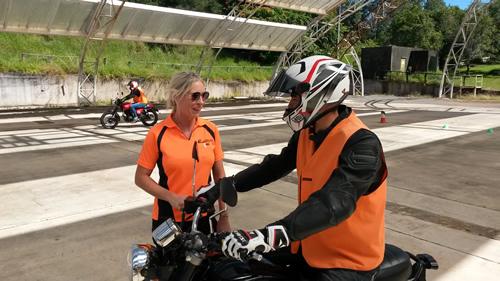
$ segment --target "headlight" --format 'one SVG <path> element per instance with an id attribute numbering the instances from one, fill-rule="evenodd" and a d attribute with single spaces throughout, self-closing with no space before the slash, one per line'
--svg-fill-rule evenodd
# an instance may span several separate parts
<path id="1" fill-rule="evenodd" d="M 131 250 L 129 253 L 128 261 L 131 268 L 131 280 L 144 280 L 145 271 L 150 263 L 150 253 L 154 246 L 147 244 L 137 244 L 132 246 Z"/>
<path id="2" fill-rule="evenodd" d="M 181 231 L 180 227 L 170 218 L 161 224 L 154 230 L 152 235 L 155 242 L 159 245 L 163 247 L 164 247 L 170 244 Z"/>

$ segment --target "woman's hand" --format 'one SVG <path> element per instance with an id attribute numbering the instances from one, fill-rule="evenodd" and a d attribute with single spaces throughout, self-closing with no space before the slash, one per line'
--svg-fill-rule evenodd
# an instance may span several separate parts
<path id="1" fill-rule="evenodd" d="M 184 207 L 184 202 L 187 197 L 186 195 L 179 195 L 172 192 L 170 194 L 170 199 L 169 197 L 168 201 L 172 207 L 178 209 L 178 210 L 182 210 Z"/>
<path id="2" fill-rule="evenodd" d="M 217 232 L 230 232 L 231 230 L 229 218 L 230 217 L 226 214 L 228 213 L 222 213 L 217 223 Z"/>

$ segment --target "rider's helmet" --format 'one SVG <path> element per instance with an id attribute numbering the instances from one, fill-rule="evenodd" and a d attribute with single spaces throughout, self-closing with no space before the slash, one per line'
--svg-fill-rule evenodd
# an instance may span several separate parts
<path id="1" fill-rule="evenodd" d="M 134 80 L 132 80 L 127 83 L 127 87 L 128 87 L 130 91 L 132 91 L 138 88 L 139 86 L 138 82 Z"/>
<path id="2" fill-rule="evenodd" d="M 290 103 L 283 116 L 283 118 L 294 131 L 297 131 L 308 126 L 323 115 L 323 108 L 331 104 L 336 105 L 340 104 L 352 90 L 353 85 L 351 80 L 352 70 L 351 66 L 340 61 L 326 56 L 316 55 L 302 59 L 287 69 L 282 71 L 271 81 L 270 85 L 265 94 L 272 96 L 291 96 L 300 95 L 300 101 L 295 104 Z"/>

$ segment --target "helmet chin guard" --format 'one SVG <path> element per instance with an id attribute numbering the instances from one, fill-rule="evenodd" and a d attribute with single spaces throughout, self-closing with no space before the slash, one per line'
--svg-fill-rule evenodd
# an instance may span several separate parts
<path id="1" fill-rule="evenodd" d="M 352 67 L 338 60 L 325 56 L 316 55 L 302 59 L 287 69 L 282 71 L 271 81 L 270 86 L 264 93 L 271 96 L 281 96 L 300 95 L 301 99 L 300 104 L 294 108 L 287 108 L 282 119 L 286 121 L 293 131 L 298 131 L 308 126 L 322 116 L 324 111 L 332 105 L 338 105 L 352 92 L 353 84 L 351 79 L 352 71 Z"/>
<path id="2" fill-rule="evenodd" d="M 302 102 L 294 109 L 286 109 L 283 118 L 282 118 L 289 126 L 294 132 L 298 131 L 305 127 L 306 126 L 304 126 L 307 121 L 307 113 L 302 111 Z"/>

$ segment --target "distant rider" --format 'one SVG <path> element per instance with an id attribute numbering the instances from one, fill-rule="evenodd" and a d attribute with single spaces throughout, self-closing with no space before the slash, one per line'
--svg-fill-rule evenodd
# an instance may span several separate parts
<path id="1" fill-rule="evenodd" d="M 133 98 L 133 103 L 131 106 L 131 111 L 133 119 L 133 123 L 138 121 L 137 111 L 135 111 L 139 108 L 145 108 L 148 101 L 145 95 L 144 91 L 139 85 L 137 81 L 133 80 L 130 80 L 127 85 L 130 91 L 130 94 L 129 94 L 123 99 L 124 101 Z"/>

